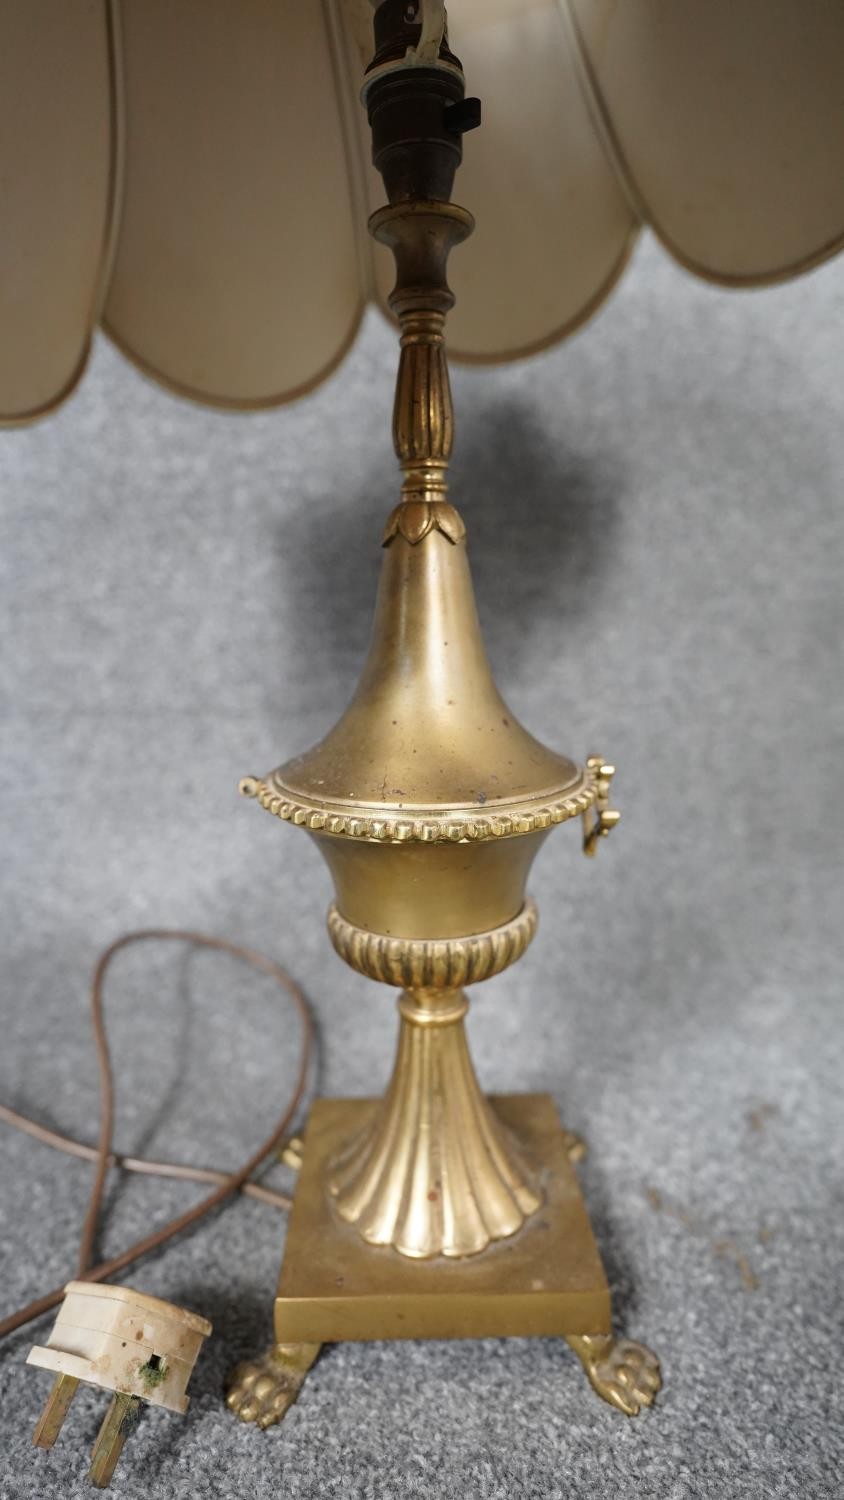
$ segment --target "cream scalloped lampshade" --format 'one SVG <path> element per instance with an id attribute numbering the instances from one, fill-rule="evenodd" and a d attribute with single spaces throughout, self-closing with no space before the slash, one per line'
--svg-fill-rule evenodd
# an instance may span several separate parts
<path id="1" fill-rule="evenodd" d="M 372 31 L 370 0 L 0 0 L 0 419 L 26 421 L 56 406 L 78 382 L 97 322 L 148 374 L 200 400 L 234 408 L 271 405 L 301 394 L 328 374 L 348 349 L 367 301 L 383 306 L 392 275 L 387 253 L 369 242 L 365 219 L 385 196 L 369 162 L 368 132 L 358 96 Z M 814 0 L 452 0 L 449 37 L 484 105 L 484 127 L 467 139 L 457 194 L 477 218 L 477 234 L 454 256 L 452 282 L 458 301 L 448 329 L 454 355 L 479 362 L 518 357 L 562 338 L 601 304 L 623 269 L 640 226 L 649 224 L 671 254 L 692 271 L 728 285 L 755 285 L 794 274 L 839 250 L 844 242 L 844 2 Z"/>

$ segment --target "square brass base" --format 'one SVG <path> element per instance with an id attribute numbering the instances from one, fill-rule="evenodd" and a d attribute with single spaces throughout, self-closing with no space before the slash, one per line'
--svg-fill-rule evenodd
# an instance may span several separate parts
<path id="1" fill-rule="evenodd" d="M 325 1185 L 327 1161 L 362 1128 L 375 1100 L 317 1100 L 311 1112 L 305 1137 L 304 1162 L 297 1186 L 275 1306 L 275 1335 L 279 1343 L 307 1343 L 408 1338 L 466 1338 L 595 1334 L 610 1332 L 610 1297 L 607 1282 L 553 1100 L 547 1094 L 495 1096 L 490 1102 L 520 1143 L 523 1155 L 542 1183 L 546 1201 L 518 1233 L 469 1258 L 413 1260 L 388 1247 L 370 1246 L 334 1213 Z"/>

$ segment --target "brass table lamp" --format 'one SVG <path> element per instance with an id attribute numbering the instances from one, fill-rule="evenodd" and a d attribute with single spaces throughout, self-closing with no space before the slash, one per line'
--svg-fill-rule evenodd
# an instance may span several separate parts
<path id="1" fill-rule="evenodd" d="M 444 319 L 454 300 L 445 278 L 449 252 L 473 231 L 472 216 L 449 200 L 464 129 L 480 120 L 476 100 L 465 100 L 462 70 L 440 28 L 432 60 L 406 63 L 420 36 L 404 5 L 388 0 L 375 15 L 376 48 L 363 91 L 389 203 L 370 218 L 370 231 L 394 252 L 397 275 L 390 302 L 402 335 L 392 433 L 403 476 L 400 501 L 386 522 L 381 582 L 369 655 L 350 705 L 322 742 L 262 779 L 247 777 L 240 788 L 274 815 L 309 830 L 329 866 L 337 893 L 327 924 L 337 954 L 359 972 L 399 988 L 400 1033 L 394 1071 L 383 1101 L 318 1101 L 312 1110 L 275 1308 L 276 1344 L 264 1360 L 244 1366 L 235 1376 L 228 1402 L 246 1418 L 280 1416 L 321 1343 L 346 1339 L 555 1334 L 570 1340 L 598 1392 L 633 1416 L 660 1385 L 657 1361 L 643 1346 L 612 1338 L 609 1292 L 570 1162 L 572 1146 L 547 1095 L 485 1099 L 473 1070 L 463 1025 L 468 1005 L 464 986 L 486 979 L 522 957 L 534 934 L 538 915 L 524 888 L 535 855 L 554 824 L 584 818 L 584 849 L 592 854 L 620 816 L 607 805 L 613 768 L 596 755 L 582 766 L 540 744 L 518 723 L 494 683 L 480 634 L 467 558 L 466 526 L 447 496 L 453 421 L 444 339 Z"/>
<path id="2" fill-rule="evenodd" d="M 466 989 L 522 958 L 536 930 L 537 912 L 525 889 L 534 856 L 555 824 L 580 819 L 584 852 L 593 856 L 620 816 L 609 804 L 614 767 L 598 754 L 579 763 L 538 743 L 507 708 L 492 678 L 475 613 L 464 520 L 447 495 L 453 419 L 445 352 L 445 319 L 454 301 L 446 276 L 449 254 L 472 234 L 473 216 L 450 200 L 464 133 L 479 123 L 477 101 L 465 98 L 462 66 L 449 44 L 442 4 L 386 0 L 374 9 L 375 43 L 362 91 L 387 202 L 369 216 L 370 234 L 395 257 L 395 284 L 386 299 L 402 340 L 392 430 L 403 477 L 399 502 L 386 522 L 381 580 L 370 652 L 348 709 L 321 743 L 263 777 L 246 776 L 240 788 L 276 817 L 308 831 L 328 864 L 336 890 L 327 925 L 336 952 L 356 971 L 399 989 L 400 1032 L 393 1075 L 382 1100 L 318 1100 L 311 1113 L 276 1302 L 274 1347 L 234 1374 L 228 1403 L 243 1418 L 267 1427 L 287 1410 L 322 1343 L 347 1339 L 556 1335 L 570 1343 L 597 1392 L 629 1416 L 651 1403 L 660 1383 L 657 1359 L 643 1345 L 613 1336 L 608 1288 L 572 1164 L 582 1150 L 544 1094 L 484 1098 L 465 1041 Z M 599 303 L 623 265 L 639 222 L 652 222 L 684 262 L 734 284 L 761 282 L 802 269 L 841 245 L 840 146 L 817 151 L 810 170 L 793 175 L 799 210 L 783 219 L 782 183 L 841 117 L 829 50 L 842 33 L 842 12 L 812 4 L 812 26 L 796 26 L 793 4 L 747 7 L 767 22 L 770 56 L 787 70 L 817 60 L 812 111 L 794 110 L 795 154 L 770 166 L 748 213 L 743 196 L 677 200 L 666 181 L 677 168 L 642 143 L 654 131 L 641 95 L 626 86 L 615 43 L 634 52 L 651 35 L 656 61 L 672 54 L 677 8 L 648 31 L 649 5 L 633 0 L 628 10 L 573 0 L 563 29 L 558 5 L 467 4 L 467 39 L 477 31 L 489 68 L 519 84 L 495 125 L 480 196 L 489 207 L 513 197 L 484 285 L 466 280 L 467 315 L 457 344 L 474 359 L 525 352 L 564 334 Z M 171 233 L 171 247 L 220 209 L 200 144 L 190 147 L 205 173 L 155 172 L 168 146 L 164 128 L 127 143 L 125 179 L 117 172 L 113 99 L 105 133 L 91 115 L 112 190 L 90 216 L 88 251 L 65 269 L 65 319 L 22 368 L 0 368 L 1 407 L 11 421 L 45 411 L 72 388 L 98 315 L 146 369 L 199 398 L 247 408 L 297 395 L 331 368 L 347 343 L 366 295 L 385 300 L 383 271 L 343 228 L 345 210 L 324 197 L 320 265 L 295 268 L 305 282 L 333 266 L 352 267 L 332 303 L 313 310 L 321 335 L 310 347 L 278 339 L 277 267 L 244 272 L 252 248 L 208 245 L 206 278 L 168 288 L 153 245 L 164 198 L 179 182 L 193 205 Z M 545 271 L 561 215 L 534 240 L 521 212 L 530 171 L 507 177 L 519 157 L 511 126 L 520 107 L 535 128 L 536 160 L 553 159 L 567 121 L 591 170 L 589 252 L 570 258 L 557 286 Z M 157 28 L 222 30 L 197 50 L 219 64 L 233 21 L 223 5 L 108 6 L 112 59 L 126 40 L 128 97 L 150 75 Z M 688 76 L 716 67 L 732 40 L 752 54 L 752 25 L 717 5 L 702 55 L 687 44 L 703 11 L 688 6 L 678 46 Z M 348 143 L 347 92 L 335 69 L 350 68 L 368 7 L 352 3 L 319 8 L 335 70 L 337 115 Z M 714 161 L 743 107 L 755 143 L 761 123 L 787 131 L 765 67 L 751 99 L 733 88 L 709 144 Z M 539 76 L 554 44 L 579 92 L 557 115 L 523 92 L 525 57 Z M 171 50 L 162 81 L 163 116 L 187 118 Z M 199 327 L 224 282 L 231 250 L 233 291 L 211 331 Z M 253 1 L 246 7 L 258 33 L 279 23 L 273 8 Z M 303 58 L 315 61 L 307 20 L 288 16 Z M 740 183 L 764 160 L 754 146 L 733 162 Z M 38 314 L 24 297 L 8 315 L 30 331 Z M 269 307 L 269 326 L 250 344 L 244 324 Z M 372 193 L 363 173 L 353 169 L 355 202 Z M 291 270 L 289 224 L 273 221 Z M 21 21 L 22 46 L 38 44 L 30 20 Z M 519 242 L 519 265 L 508 264 L 507 245 Z M 103 257 L 89 259 L 99 233 Z"/>

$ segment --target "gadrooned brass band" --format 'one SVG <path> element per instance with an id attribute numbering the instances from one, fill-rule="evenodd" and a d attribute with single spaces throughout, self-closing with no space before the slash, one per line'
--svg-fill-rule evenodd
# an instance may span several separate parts
<path id="1" fill-rule="evenodd" d="M 538 915 L 534 902 L 529 899 L 518 915 L 509 922 L 484 933 L 440 940 L 392 937 L 363 930 L 348 922 L 333 903 L 329 910 L 327 925 L 332 944 L 339 956 L 355 970 L 373 979 L 404 988 L 454 988 L 482 981 L 502 971 L 523 955 L 537 931 Z"/>

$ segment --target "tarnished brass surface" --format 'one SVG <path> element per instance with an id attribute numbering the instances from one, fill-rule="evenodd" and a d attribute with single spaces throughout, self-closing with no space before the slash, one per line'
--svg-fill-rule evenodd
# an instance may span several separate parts
<path id="1" fill-rule="evenodd" d="M 300 1135 L 293 1135 L 283 1140 L 277 1150 L 277 1159 L 293 1171 L 300 1171 L 302 1163 L 303 1143 Z"/>
<path id="2" fill-rule="evenodd" d="M 241 789 L 274 813 L 317 834 L 333 873 L 343 875 L 334 840 L 354 840 L 383 847 L 387 883 L 413 884 L 413 909 L 425 908 L 421 869 L 386 852 L 394 845 L 472 844 L 479 848 L 471 863 L 450 861 L 476 900 L 490 881 L 499 886 L 490 912 L 474 922 L 467 910 L 462 931 L 468 933 L 509 921 L 524 901 L 501 876 L 502 865 L 521 863 L 524 874 L 532 856 L 512 850 L 488 877 L 494 859 L 483 846 L 546 831 L 556 823 L 584 813 L 595 800 L 595 774 L 538 742 L 511 713 L 495 685 L 481 636 L 467 556 L 465 525 L 446 497 L 446 471 L 452 443 L 453 420 L 443 335 L 443 316 L 454 300 L 445 279 L 448 250 L 472 229 L 471 216 L 451 203 L 408 202 L 386 207 L 373 216 L 370 228 L 394 250 L 398 277 L 390 300 L 403 331 L 394 416 L 394 443 L 404 476 L 401 504 L 390 515 L 383 538 L 385 553 L 369 654 L 353 699 L 335 727 L 320 743 L 263 778 L 246 777 Z M 414 935 L 412 922 L 394 930 L 381 914 L 363 911 L 366 892 L 359 893 L 353 914 L 345 892 L 338 888 L 338 906 L 348 919 L 372 930 Z M 365 870 L 355 871 L 355 883 L 368 888 L 376 878 L 371 857 Z M 442 936 L 457 934 L 462 927 L 445 923 Z M 423 935 L 437 936 L 438 916 Z M 440 882 L 432 869 L 425 885 Z"/>
<path id="3" fill-rule="evenodd" d="M 446 271 L 450 249 L 470 235 L 475 225 L 470 213 L 454 204 L 435 202 L 404 202 L 379 209 L 368 221 L 373 237 L 390 247 L 396 259 L 397 280 L 388 302 L 399 320 L 401 349 L 393 416 L 393 441 L 403 472 L 402 498 L 406 502 L 442 501 L 447 493 L 446 472 L 453 446 L 454 422 L 444 338 L 445 315 L 455 300 L 447 284 Z"/>
<path id="4" fill-rule="evenodd" d="M 312 832 L 333 876 L 338 909 L 354 926 L 395 937 L 445 939 L 484 931 L 511 921 L 523 906 L 527 876 L 536 853 L 552 826 L 585 813 L 595 801 L 598 773 L 545 748 L 522 728 L 497 692 L 482 643 L 463 539 L 455 543 L 434 527 L 417 544 L 396 533 L 386 551 L 371 649 L 356 694 L 335 729 L 318 745 L 261 781 L 248 777 L 242 788 L 275 814 Z"/>
<path id="5" fill-rule="evenodd" d="M 274 1344 L 260 1356 L 237 1366 L 230 1377 L 226 1395 L 227 1406 L 242 1421 L 265 1429 L 279 1422 L 296 1400 L 305 1377 L 320 1352 L 320 1344 L 279 1343 Z"/>
<path id="6" fill-rule="evenodd" d="M 334 878 L 338 913 L 354 926 L 386 938 L 451 940 L 506 925 L 523 909 L 527 876 L 535 854 L 551 826 L 587 813 L 597 798 L 603 762 L 595 757 L 584 767 L 539 743 L 514 717 L 496 687 L 481 636 L 466 550 L 463 519 L 446 498 L 446 471 L 452 445 L 453 419 L 442 322 L 453 301 L 446 279 L 447 254 L 472 228 L 471 215 L 450 202 L 402 201 L 375 213 L 369 227 L 394 250 L 397 276 L 390 302 L 403 329 L 393 426 L 394 444 L 403 472 L 402 501 L 389 518 L 383 538 L 384 558 L 370 649 L 358 686 L 340 720 L 322 741 L 264 778 L 246 777 L 240 788 L 282 819 L 304 827 L 314 836 Z M 611 826 L 612 814 L 603 813 L 599 831 L 584 834 L 587 850 Z"/>
<path id="7" fill-rule="evenodd" d="M 327 924 L 336 950 L 355 970 L 405 988 L 398 1002 L 401 1026 L 393 1074 L 385 1097 L 360 1132 L 329 1164 L 328 1186 L 338 1214 L 371 1245 L 389 1245 L 411 1258 L 476 1256 L 492 1242 L 513 1235 L 541 1204 L 543 1195 L 538 1182 L 480 1090 L 470 1058 L 463 1023 L 469 1003 L 461 986 L 497 974 L 523 954 L 537 927 L 536 907 L 530 901 L 512 922 L 485 933 L 442 941 L 413 941 L 371 933 L 354 927 L 332 906 Z"/>
<path id="8" fill-rule="evenodd" d="M 599 807 L 583 838 L 589 854 L 617 817 L 606 806 L 612 768 L 595 756 L 583 767 L 541 744 L 514 717 L 496 687 L 481 636 L 467 556 L 465 525 L 445 493 L 454 426 L 442 326 L 453 299 L 445 278 L 448 251 L 472 230 L 471 216 L 449 203 L 400 202 L 377 212 L 369 227 L 396 253 L 397 281 L 390 301 L 403 331 L 392 435 L 404 475 L 402 501 L 387 521 L 380 587 L 369 654 L 352 700 L 337 724 L 320 743 L 262 779 L 247 777 L 241 788 L 271 812 L 310 831 L 331 871 L 337 899 L 328 919 L 332 941 L 343 959 L 370 976 L 403 986 L 401 1031 L 393 1075 L 384 1102 L 331 1160 L 327 1185 L 337 1214 L 368 1244 L 389 1247 L 412 1259 L 476 1257 L 492 1243 L 515 1235 L 542 1204 L 542 1188 L 482 1095 L 469 1056 L 462 1019 L 467 1004 L 460 987 L 490 976 L 521 956 L 536 924 L 534 908 L 525 904 L 525 885 L 535 855 L 552 826 Z"/>
<path id="9" fill-rule="evenodd" d="M 91 1463 L 88 1473 L 89 1482 L 95 1487 L 104 1488 L 109 1485 L 124 1445 L 129 1425 L 137 1415 L 141 1403 L 138 1397 L 117 1391 L 112 1398 L 93 1446 Z"/>
<path id="10" fill-rule="evenodd" d="M 409 1258 L 458 1257 L 478 1254 L 493 1241 L 511 1237 L 543 1202 L 537 1177 L 526 1167 L 519 1148 L 480 1091 L 469 1054 L 463 1022 L 469 1004 L 461 989 L 404 991 L 399 1001 L 401 1027 L 393 1074 L 387 1093 L 359 1134 L 329 1162 L 328 1186 L 338 1214 L 372 1245 L 390 1245 Z"/>
<path id="11" fill-rule="evenodd" d="M 569 1156 L 569 1160 L 574 1164 L 579 1164 L 587 1157 L 588 1149 L 585 1140 L 574 1131 L 564 1130 L 565 1146 Z"/>
<path id="12" fill-rule="evenodd" d="M 539 918 L 535 903 L 528 899 L 519 915 L 504 926 L 470 936 L 444 940 L 409 941 L 381 935 L 358 928 L 343 918 L 335 904 L 329 909 L 327 926 L 335 951 L 356 971 L 376 980 L 408 989 L 429 988 L 453 988 L 482 981 L 499 973 L 522 956 L 535 934 Z"/>
<path id="13" fill-rule="evenodd" d="M 564 1339 L 579 1360 L 594 1391 L 617 1410 L 632 1418 L 652 1404 L 662 1385 L 659 1363 L 652 1351 L 640 1343 L 605 1333 L 596 1335 L 566 1334 Z M 306 1375 L 320 1353 L 321 1345 L 275 1343 L 258 1359 L 239 1366 L 234 1373 L 227 1396 L 228 1407 L 243 1421 L 266 1429 L 280 1422 L 299 1394 Z"/>
<path id="14" fill-rule="evenodd" d="M 44 1448 L 51 1448 L 57 1439 L 74 1396 L 79 1385 L 79 1378 L 65 1373 L 59 1373 L 56 1377 L 53 1387 L 34 1431 L 32 1439 L 33 1445 Z"/>
<path id="15" fill-rule="evenodd" d="M 538 742 L 517 720 L 495 686 L 480 632 L 464 537 L 454 542 L 435 525 L 415 543 L 397 529 L 386 546 L 369 655 L 351 702 L 334 729 L 318 744 L 261 780 L 248 778 L 242 789 L 279 816 L 322 833 L 382 842 L 484 842 L 545 829 L 585 811 L 595 799 L 594 774 Z"/>
<path id="16" fill-rule="evenodd" d="M 386 1247 L 372 1247 L 338 1217 L 324 1187 L 327 1166 L 347 1142 L 363 1129 L 377 1104 L 372 1100 L 318 1100 L 312 1109 L 305 1136 L 304 1165 L 298 1180 L 275 1307 L 275 1337 L 286 1344 L 372 1339 L 610 1334 L 609 1290 L 554 1104 L 548 1095 L 496 1096 L 488 1102 L 501 1124 L 518 1140 L 527 1166 L 541 1182 L 545 1202 L 517 1234 L 468 1259 L 414 1260 Z"/>
<path id="17" fill-rule="evenodd" d="M 262 780 L 249 778 L 242 786 L 272 812 L 312 831 L 333 875 L 339 911 L 356 926 L 395 936 L 448 939 L 508 923 L 521 910 L 530 865 L 547 832 L 556 824 L 585 813 L 595 800 L 597 773 L 545 748 L 519 724 L 496 689 L 480 634 L 465 547 L 433 528 L 415 545 L 397 533 L 386 550 L 371 649 L 357 691 L 337 726 L 320 744 Z"/>
<path id="18" fill-rule="evenodd" d="M 548 834 L 544 830 L 522 838 L 486 844 L 376 845 L 362 841 L 317 836 L 316 841 L 333 877 L 337 908 L 348 922 L 366 931 L 396 939 L 446 941 L 485 932 L 511 922 L 524 907 L 526 883 L 533 860 Z"/>
<path id="19" fill-rule="evenodd" d="M 655 1355 L 645 1345 L 629 1339 L 617 1339 L 610 1334 L 588 1335 L 567 1334 L 565 1339 L 579 1359 L 595 1392 L 618 1410 L 628 1416 L 638 1415 L 642 1408 L 652 1404 L 662 1384 L 659 1363 Z"/>
<path id="20" fill-rule="evenodd" d="M 590 756 L 587 761 L 587 769 L 594 777 L 595 798 L 591 813 L 587 811 L 583 816 L 584 831 L 583 838 L 583 853 L 594 858 L 597 851 L 599 839 L 607 836 L 618 823 L 621 816 L 620 811 L 609 808 L 609 799 L 611 783 L 615 773 L 615 767 L 602 761 L 600 756 Z"/>
<path id="21" fill-rule="evenodd" d="M 571 1164 L 583 1154 L 583 1142 L 561 1127 L 549 1096 L 483 1098 L 470 1060 L 463 1023 L 468 1004 L 462 987 L 490 977 L 521 957 L 535 932 L 536 913 L 524 890 L 535 855 L 553 825 L 583 817 L 583 851 L 591 856 L 621 816 L 608 806 L 613 767 L 596 755 L 582 765 L 540 743 L 516 719 L 497 690 L 482 640 L 468 562 L 465 522 L 448 497 L 447 470 L 455 431 L 445 347 L 445 317 L 454 300 L 447 281 L 448 254 L 473 230 L 472 216 L 449 201 L 461 130 L 478 114 L 462 108 L 462 75 L 456 58 L 458 123 L 449 128 L 435 70 L 404 77 L 408 48 L 399 44 L 366 92 L 376 156 L 390 202 L 370 218 L 370 232 L 394 251 L 397 281 L 389 300 L 402 331 L 392 438 L 403 476 L 400 502 L 386 520 L 379 591 L 368 657 L 346 710 L 322 741 L 263 777 L 246 776 L 240 789 L 277 817 L 309 832 L 327 863 L 336 889 L 328 926 L 336 952 L 359 973 L 401 987 L 399 1041 L 392 1077 L 383 1100 L 318 1101 L 311 1114 L 275 1307 L 276 1348 L 237 1374 L 229 1402 L 242 1418 L 269 1425 L 284 1413 L 322 1342 L 350 1339 L 559 1335 L 570 1339 L 597 1393 L 631 1415 L 653 1398 L 659 1372 L 649 1351 L 611 1335 L 609 1291 Z M 393 1 L 376 12 L 383 25 L 406 25 L 408 15 Z"/>
<path id="22" fill-rule="evenodd" d="M 543 1201 L 539 1184 L 481 1092 L 470 1059 L 462 1021 L 469 1005 L 461 986 L 491 977 L 521 957 L 536 931 L 536 908 L 530 901 L 512 921 L 489 932 L 443 940 L 408 940 L 356 928 L 333 905 L 327 920 L 336 952 L 357 971 L 405 989 L 399 1002 L 401 1028 L 393 1075 L 385 1097 L 355 1139 L 345 1145 L 329 1165 L 328 1186 L 338 1214 L 372 1245 L 389 1245 L 411 1258 L 475 1256 L 492 1242 L 514 1234 Z"/>

